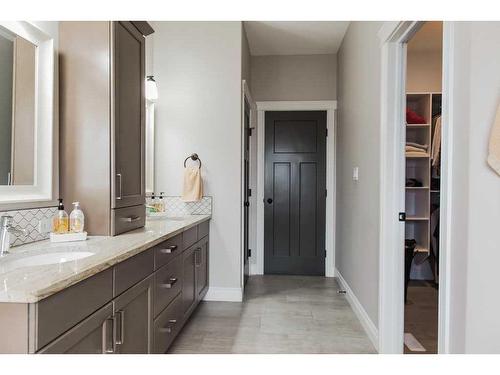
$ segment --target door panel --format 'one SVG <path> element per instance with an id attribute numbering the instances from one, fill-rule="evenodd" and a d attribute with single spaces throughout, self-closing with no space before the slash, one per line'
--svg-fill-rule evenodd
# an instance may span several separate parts
<path id="1" fill-rule="evenodd" d="M 114 132 L 113 136 L 114 146 L 114 171 L 115 184 L 113 204 L 113 208 L 133 206 L 144 203 L 144 181 L 145 176 L 144 159 L 145 126 L 144 122 L 145 114 L 145 101 L 144 97 L 145 77 L 144 63 L 145 49 L 144 37 L 138 32 L 130 22 L 114 22 L 114 92 Z"/>
<path id="2" fill-rule="evenodd" d="M 183 256 L 183 269 L 182 292 L 182 313 L 186 319 L 190 314 L 195 305 L 196 299 L 196 265 L 196 253 L 195 255 L 196 245 L 185 251 L 182 256 Z"/>
<path id="3" fill-rule="evenodd" d="M 111 353 L 114 351 L 113 338 L 113 312 L 112 303 L 110 303 L 99 310 L 56 340 L 40 350 L 38 353 L 43 354 L 94 354 Z"/>
<path id="4" fill-rule="evenodd" d="M 198 251 L 196 263 L 197 270 L 196 271 L 196 289 L 197 297 L 198 301 L 202 300 L 208 288 L 208 282 L 209 260 L 208 261 L 209 254 L 209 248 L 208 250 L 209 243 L 209 239 L 210 238 L 206 237 L 198 243 L 197 251 Z"/>
<path id="5" fill-rule="evenodd" d="M 250 199 L 250 123 L 250 107 L 247 101 L 245 99 L 244 108 L 245 111 L 244 116 L 244 185 L 244 243 L 243 249 L 244 253 L 243 255 L 244 263 L 244 283 L 246 284 L 249 274 L 249 221 Z"/>
<path id="6" fill-rule="evenodd" d="M 267 111 L 265 117 L 265 224 L 265 256 L 264 273 L 316 275 L 324 275 L 325 259 L 325 215 L 326 193 L 326 111 Z"/>
<path id="7" fill-rule="evenodd" d="M 123 354 L 146 354 L 150 352 L 151 333 L 153 316 L 152 311 L 152 284 L 153 276 L 150 276 L 115 299 L 116 338 L 116 352 Z"/>

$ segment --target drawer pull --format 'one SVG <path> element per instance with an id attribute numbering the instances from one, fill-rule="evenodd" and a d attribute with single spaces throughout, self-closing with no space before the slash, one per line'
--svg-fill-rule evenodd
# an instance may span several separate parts
<path id="1" fill-rule="evenodd" d="M 172 326 L 167 326 L 169 327 L 164 327 L 159 329 L 160 332 L 163 333 L 171 333 L 172 331 Z M 172 319 L 168 321 L 173 325 L 174 325 L 178 322 L 177 321 L 176 319 Z"/>
<path id="2" fill-rule="evenodd" d="M 169 281 L 171 282 L 167 283 L 163 283 L 159 285 L 163 288 L 169 289 L 173 287 L 176 283 L 179 280 L 176 278 L 170 278 Z"/>
<path id="3" fill-rule="evenodd" d="M 177 245 L 174 245 L 170 246 L 164 249 L 161 249 L 160 252 L 164 254 L 169 254 L 176 250 L 178 247 Z"/>
<path id="4" fill-rule="evenodd" d="M 140 220 L 141 218 L 141 216 L 132 216 L 134 217 L 130 217 L 122 218 L 123 221 L 128 222 L 135 222 Z"/>

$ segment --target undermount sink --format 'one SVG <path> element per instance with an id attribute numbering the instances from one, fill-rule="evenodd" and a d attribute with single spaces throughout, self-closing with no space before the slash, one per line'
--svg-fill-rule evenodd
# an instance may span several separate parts
<path id="1" fill-rule="evenodd" d="M 39 254 L 11 260 L 7 259 L 4 263 L 0 263 L 0 272 L 3 271 L 5 272 L 9 270 L 26 267 L 30 267 L 66 263 L 72 261 L 82 259 L 95 254 L 91 252 L 79 251 L 81 252 L 59 252 L 53 253 Z"/>

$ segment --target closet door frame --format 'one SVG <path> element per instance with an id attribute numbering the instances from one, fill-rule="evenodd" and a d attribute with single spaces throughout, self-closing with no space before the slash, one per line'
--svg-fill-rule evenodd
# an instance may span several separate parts
<path id="1" fill-rule="evenodd" d="M 406 134 L 403 125 L 405 121 L 406 89 L 406 44 L 421 27 L 424 22 L 404 21 L 385 22 L 378 34 L 381 44 L 381 119 L 380 190 L 379 297 L 378 352 L 403 354 L 404 344 L 404 252 L 403 250 L 405 225 L 404 221 L 399 221 L 399 212 L 405 212 L 405 158 L 404 147 Z M 450 353 L 450 315 L 450 265 L 452 193 L 452 176 L 453 130 L 452 126 L 453 100 L 454 22 L 443 22 L 443 70 L 442 99 L 442 165 L 440 217 L 440 251 L 438 335 L 438 353 Z"/>

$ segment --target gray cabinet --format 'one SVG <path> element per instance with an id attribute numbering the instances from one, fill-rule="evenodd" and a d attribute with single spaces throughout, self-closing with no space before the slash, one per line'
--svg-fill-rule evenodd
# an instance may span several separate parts
<path id="1" fill-rule="evenodd" d="M 192 246 L 183 253 L 182 276 L 183 280 L 182 289 L 182 310 L 183 316 L 186 320 L 194 309 L 197 300 L 196 287 L 196 258 L 197 250 L 196 246 Z"/>
<path id="2" fill-rule="evenodd" d="M 41 350 L 39 353 L 46 354 L 102 354 L 114 352 L 113 331 L 114 324 L 113 313 L 113 305 L 110 303 L 91 315 L 87 318 Z"/>
<path id="3" fill-rule="evenodd" d="M 151 333 L 153 313 L 153 290 L 152 286 L 153 276 L 150 276 L 122 294 L 114 300 L 115 338 L 115 352 L 122 354 L 146 354 L 150 352 Z"/>
<path id="4" fill-rule="evenodd" d="M 197 300 L 200 301 L 203 299 L 206 294 L 208 289 L 209 273 L 209 246 L 208 235 L 198 242 L 196 252 L 196 288 Z"/>
<path id="5" fill-rule="evenodd" d="M 114 42 L 113 50 L 114 64 L 114 94 L 112 98 L 114 117 L 112 121 L 112 143 L 114 155 L 112 162 L 112 172 L 116 182 L 113 191 L 112 207 L 117 208 L 134 206 L 144 204 L 145 200 L 145 166 L 144 162 L 145 150 L 145 38 L 131 22 L 121 22 L 113 22 L 112 34 Z"/>
<path id="6" fill-rule="evenodd" d="M 60 158 L 65 162 L 61 164 L 60 175 L 61 195 L 67 202 L 80 201 L 86 216 L 86 228 L 88 233 L 94 235 L 115 235 L 144 226 L 145 220 L 145 38 L 133 22 L 125 21 L 103 22 L 61 22 L 59 31 L 60 73 Z"/>

